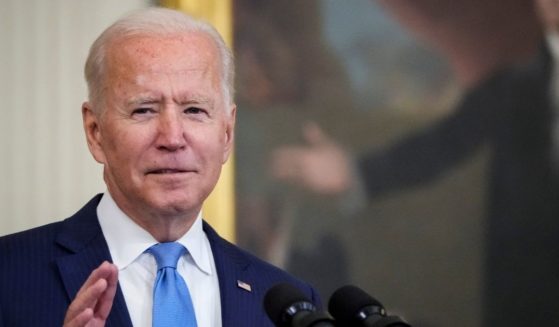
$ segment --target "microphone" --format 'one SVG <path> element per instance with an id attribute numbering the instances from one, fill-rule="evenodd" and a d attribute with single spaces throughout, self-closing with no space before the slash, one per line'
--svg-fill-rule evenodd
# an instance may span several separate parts
<path id="1" fill-rule="evenodd" d="M 279 283 L 268 290 L 264 298 L 264 307 L 267 314 L 277 327 L 335 327 L 334 320 L 328 314 L 317 311 L 315 306 L 306 297 L 299 289 L 287 283 Z"/>
<path id="2" fill-rule="evenodd" d="M 359 288 L 351 285 L 347 285 L 334 292 L 330 299 L 328 306 L 329 311 L 336 320 L 338 326 L 351 327 L 412 327 L 397 316 L 387 316 L 386 311 L 381 303 Z"/>

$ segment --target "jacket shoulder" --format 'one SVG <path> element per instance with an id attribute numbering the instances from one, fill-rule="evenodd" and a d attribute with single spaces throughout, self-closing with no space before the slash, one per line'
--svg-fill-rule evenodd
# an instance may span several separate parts
<path id="1" fill-rule="evenodd" d="M 249 281 L 254 282 L 259 288 L 256 292 L 263 296 L 270 288 L 279 283 L 288 283 L 300 289 L 313 303 L 319 307 L 321 306 L 320 298 L 317 291 L 308 283 L 294 276 L 288 272 L 261 259 L 241 248 L 220 237 L 209 225 L 204 224 L 204 229 L 211 243 L 215 261 L 219 272 L 220 268 L 219 265 L 227 264 L 232 266 L 236 266 L 242 272 L 242 276 Z M 221 271 L 229 271 L 229 267 L 221 267 Z"/>

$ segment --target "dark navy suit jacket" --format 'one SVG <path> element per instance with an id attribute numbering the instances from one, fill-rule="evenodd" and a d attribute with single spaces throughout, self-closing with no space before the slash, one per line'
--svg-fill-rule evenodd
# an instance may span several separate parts
<path id="1" fill-rule="evenodd" d="M 67 307 L 91 272 L 105 260 L 112 260 L 95 212 L 102 195 L 98 195 L 86 204 L 81 210 L 66 220 L 0 238 L 0 327 L 62 326 Z M 249 254 L 218 236 L 208 224 L 204 223 L 204 230 L 209 239 L 215 260 L 220 287 L 223 327 L 234 326 L 273 326 L 263 309 L 263 297 L 269 288 L 279 282 L 289 282 L 301 289 L 315 304 L 320 305 L 318 295 L 310 285 L 296 279 L 285 272 Z M 124 298 L 119 288 L 106 326 L 132 326 Z M 251 291 L 239 288 L 237 280 L 251 285 Z"/>

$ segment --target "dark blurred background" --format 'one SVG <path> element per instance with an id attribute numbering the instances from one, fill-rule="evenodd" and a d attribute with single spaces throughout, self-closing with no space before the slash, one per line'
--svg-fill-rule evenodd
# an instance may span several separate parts
<path id="1" fill-rule="evenodd" d="M 551 33 L 536 8 L 553 8 L 555 0 L 466 0 L 453 1 L 429 0 L 337 1 L 333 0 L 279 1 L 235 0 L 234 7 L 238 116 L 236 159 L 238 243 L 316 285 L 326 300 L 337 287 L 350 283 L 358 285 L 385 304 L 390 313 L 402 315 L 415 326 L 527 326 L 559 324 L 559 216 L 554 155 L 553 55 L 544 37 Z M 349 188 L 329 189 L 310 183 L 309 170 L 322 183 L 346 168 L 355 182 Z M 346 166 L 320 156 L 320 148 L 346 156 Z"/>

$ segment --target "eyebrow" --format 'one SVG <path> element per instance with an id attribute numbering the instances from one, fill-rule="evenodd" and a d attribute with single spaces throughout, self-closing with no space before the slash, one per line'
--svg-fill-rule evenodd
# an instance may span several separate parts
<path id="1" fill-rule="evenodd" d="M 162 97 L 152 96 L 138 96 L 127 101 L 127 105 L 128 105 L 134 106 L 133 105 L 150 104 L 158 103 L 162 102 Z"/>
<path id="2" fill-rule="evenodd" d="M 173 99 L 177 102 L 177 103 L 182 105 L 193 104 L 207 104 L 212 105 L 216 102 L 213 98 L 198 94 L 191 94 L 187 95 L 181 95 Z"/>
<path id="3" fill-rule="evenodd" d="M 212 106 L 215 104 L 215 99 L 199 94 L 183 94 L 172 98 L 174 102 L 180 105 L 205 104 Z M 158 104 L 164 102 L 163 96 L 140 95 L 127 101 L 127 106 L 134 106 L 148 104 Z"/>

